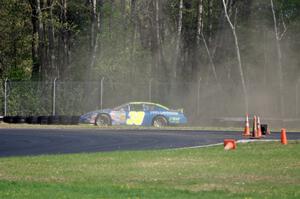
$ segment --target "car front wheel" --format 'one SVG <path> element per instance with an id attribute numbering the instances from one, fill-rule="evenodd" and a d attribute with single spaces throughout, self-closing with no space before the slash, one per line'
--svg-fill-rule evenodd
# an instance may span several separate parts
<path id="1" fill-rule="evenodd" d="M 95 121 L 95 125 L 99 126 L 99 127 L 103 126 L 107 126 L 111 125 L 111 121 L 110 117 L 106 114 L 99 114 L 96 119 Z"/>
<path id="2" fill-rule="evenodd" d="M 166 118 L 162 116 L 158 116 L 154 118 L 152 125 L 155 127 L 163 127 L 168 125 L 168 122 Z"/>

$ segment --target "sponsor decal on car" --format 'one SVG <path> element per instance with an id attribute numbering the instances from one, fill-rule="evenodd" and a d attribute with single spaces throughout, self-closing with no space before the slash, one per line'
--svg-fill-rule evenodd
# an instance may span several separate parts
<path id="1" fill-rule="evenodd" d="M 114 122 L 118 123 L 122 124 L 120 123 L 125 123 L 126 117 L 126 112 L 118 112 L 120 111 L 116 112 L 112 111 L 110 114 L 111 117 Z"/>
<path id="2" fill-rule="evenodd" d="M 131 111 L 130 113 L 129 111 L 127 122 L 126 120 L 126 124 L 131 125 L 141 125 L 143 122 L 145 114 L 146 113 L 142 111 L 134 112 L 136 111 Z"/>
<path id="3" fill-rule="evenodd" d="M 169 122 L 174 123 L 179 123 L 180 122 L 180 118 L 178 117 L 170 117 L 169 120 Z"/>

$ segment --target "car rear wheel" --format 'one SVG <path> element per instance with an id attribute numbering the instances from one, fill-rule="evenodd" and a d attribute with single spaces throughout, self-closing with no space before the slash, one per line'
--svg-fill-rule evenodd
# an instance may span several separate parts
<path id="1" fill-rule="evenodd" d="M 95 125 L 100 126 L 109 126 L 111 125 L 111 121 L 110 117 L 106 114 L 100 114 L 96 117 L 95 124 Z"/>
<path id="2" fill-rule="evenodd" d="M 158 116 L 154 118 L 152 125 L 155 127 L 163 127 L 168 125 L 168 122 L 166 118 L 162 116 Z"/>

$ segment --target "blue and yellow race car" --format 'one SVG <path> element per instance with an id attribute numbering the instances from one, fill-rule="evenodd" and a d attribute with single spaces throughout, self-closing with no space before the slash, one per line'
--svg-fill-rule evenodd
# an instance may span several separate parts
<path id="1" fill-rule="evenodd" d="M 85 114 L 80 117 L 80 123 L 87 123 L 94 124 L 99 126 L 122 125 L 129 125 L 150 126 L 159 127 L 183 124 L 187 123 L 187 118 L 183 113 L 183 109 L 177 110 L 172 110 L 162 105 L 154 103 L 146 102 L 131 102 L 119 106 L 112 109 L 105 109 L 93 111 Z"/>

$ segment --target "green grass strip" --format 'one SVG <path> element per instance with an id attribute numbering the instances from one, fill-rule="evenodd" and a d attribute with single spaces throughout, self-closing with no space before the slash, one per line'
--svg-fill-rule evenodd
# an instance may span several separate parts
<path id="1" fill-rule="evenodd" d="M 300 144 L 297 140 L 283 146 L 278 142 L 250 143 L 238 144 L 237 150 L 225 151 L 222 146 L 198 149 L 164 150 L 147 151 L 98 153 L 63 155 L 50 155 L 27 157 L 0 158 L 0 198 L 300 198 Z"/>

